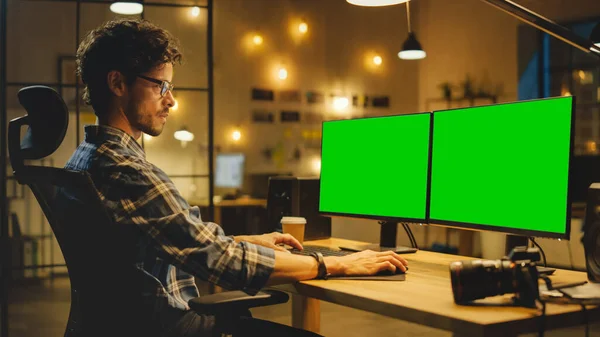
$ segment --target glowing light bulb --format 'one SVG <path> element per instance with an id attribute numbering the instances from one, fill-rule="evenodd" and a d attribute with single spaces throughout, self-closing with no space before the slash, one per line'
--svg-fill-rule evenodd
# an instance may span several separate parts
<path id="1" fill-rule="evenodd" d="M 176 99 L 175 102 L 173 106 L 172 105 L 171 110 L 175 111 L 178 110 L 178 102 Z"/>
<path id="2" fill-rule="evenodd" d="M 132 15 L 139 14 L 143 12 L 143 5 L 139 3 L 127 2 L 116 2 L 110 5 L 110 10 L 115 13 L 119 14 L 128 15 Z"/>
<path id="3" fill-rule="evenodd" d="M 335 110 L 339 111 L 343 110 L 349 106 L 349 99 L 346 97 L 334 97 L 333 102 L 333 106 Z"/>
<path id="4" fill-rule="evenodd" d="M 298 29 L 300 33 L 304 34 L 308 31 L 308 27 L 307 23 L 303 22 L 299 24 Z"/>
<path id="5" fill-rule="evenodd" d="M 233 131 L 232 135 L 232 139 L 237 142 L 238 141 L 241 139 L 241 132 L 238 130 L 234 130 L 236 131 Z"/>
<path id="6" fill-rule="evenodd" d="M 288 71 L 284 68 L 283 67 L 279 69 L 278 74 L 279 79 L 283 80 L 287 79 L 288 75 Z"/>
<path id="7" fill-rule="evenodd" d="M 317 174 L 319 174 L 321 170 L 321 158 L 315 157 L 317 158 L 313 158 L 312 163 L 312 167 L 313 171 Z"/>
<path id="8" fill-rule="evenodd" d="M 373 63 L 378 66 L 382 64 L 382 57 L 378 55 L 373 57 Z"/>
<path id="9" fill-rule="evenodd" d="M 184 127 L 183 128 L 179 130 L 174 133 L 174 138 L 180 141 L 181 141 L 181 145 L 182 147 L 186 147 L 187 143 L 193 140 L 194 138 L 194 134 L 190 132 Z"/>
<path id="10" fill-rule="evenodd" d="M 200 8 L 196 6 L 194 6 L 191 10 L 191 15 L 194 17 L 198 17 L 200 13 Z"/>
<path id="11" fill-rule="evenodd" d="M 188 141 L 192 141 L 194 138 L 194 134 L 188 131 L 184 128 L 184 129 L 179 130 L 174 133 L 174 137 L 178 140 L 187 142 Z"/>
<path id="12" fill-rule="evenodd" d="M 426 57 L 426 52 L 422 50 L 407 50 L 403 51 L 399 51 L 398 56 L 400 59 L 409 60 L 417 60 L 422 59 Z"/>
<path id="13" fill-rule="evenodd" d="M 253 43 L 256 45 L 261 45 L 263 42 L 263 37 L 261 35 L 255 34 L 257 35 L 254 35 L 253 39 Z"/>
<path id="14" fill-rule="evenodd" d="M 384 6 L 393 5 L 403 3 L 408 1 L 410 0 L 345 0 L 349 3 L 354 5 L 363 6 L 371 6 L 369 7 Z"/>
<path id="15" fill-rule="evenodd" d="M 153 137 L 147 134 L 144 134 L 143 137 L 144 141 L 146 141 L 147 142 L 152 140 L 153 138 Z"/>

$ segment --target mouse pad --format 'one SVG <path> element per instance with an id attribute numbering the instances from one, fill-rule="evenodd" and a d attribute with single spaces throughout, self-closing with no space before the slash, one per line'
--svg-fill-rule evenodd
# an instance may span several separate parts
<path id="1" fill-rule="evenodd" d="M 362 280 L 385 281 L 405 281 L 405 274 L 394 274 L 396 275 L 392 275 L 370 276 L 337 276 L 329 277 L 330 280 Z"/>

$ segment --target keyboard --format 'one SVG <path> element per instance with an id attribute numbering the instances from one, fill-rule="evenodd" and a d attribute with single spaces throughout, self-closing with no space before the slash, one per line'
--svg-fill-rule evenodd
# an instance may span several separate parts
<path id="1" fill-rule="evenodd" d="M 292 253 L 300 255 L 309 255 L 314 252 L 320 252 L 324 256 L 343 256 L 348 255 L 353 253 L 352 251 L 340 250 L 335 250 L 330 248 L 319 246 L 304 245 L 303 248 L 305 248 L 301 251 L 294 248 L 288 250 Z"/>

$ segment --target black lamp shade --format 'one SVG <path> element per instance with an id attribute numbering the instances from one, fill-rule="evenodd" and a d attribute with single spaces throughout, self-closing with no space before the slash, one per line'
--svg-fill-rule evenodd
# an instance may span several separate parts
<path id="1" fill-rule="evenodd" d="M 404 43 L 402 49 L 398 54 L 399 58 L 409 60 L 422 59 L 426 57 L 426 54 L 421 45 L 418 41 L 414 33 L 410 32 L 408 37 Z"/>
<path id="2" fill-rule="evenodd" d="M 402 49 L 403 51 L 414 50 L 423 50 L 421 45 L 416 38 L 415 34 L 411 32 L 408 37 L 405 41 Z"/>
<path id="3" fill-rule="evenodd" d="M 592 31 L 590 36 L 590 40 L 595 44 L 600 44 L 600 23 L 598 23 Z"/>

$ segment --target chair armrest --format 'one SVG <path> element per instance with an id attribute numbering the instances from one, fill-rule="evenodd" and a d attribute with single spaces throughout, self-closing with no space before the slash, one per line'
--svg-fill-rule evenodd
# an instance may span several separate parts
<path id="1" fill-rule="evenodd" d="M 230 291 L 203 296 L 192 299 L 188 302 L 190 308 L 199 314 L 210 315 L 230 315 L 241 312 L 247 312 L 249 308 L 285 303 L 289 300 L 289 295 L 284 292 L 276 290 L 264 290 L 259 292 L 255 295 L 251 296 L 241 291 Z"/>

